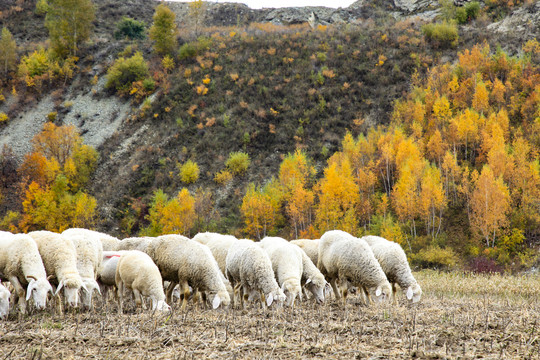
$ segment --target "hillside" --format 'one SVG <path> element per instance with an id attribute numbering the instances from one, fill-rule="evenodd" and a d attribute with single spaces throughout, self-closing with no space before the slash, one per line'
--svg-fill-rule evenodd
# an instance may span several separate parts
<path id="1" fill-rule="evenodd" d="M 359 1 L 345 9 L 310 8 L 253 10 L 238 4 L 207 4 L 200 29 L 195 33 L 187 4 L 171 3 L 179 27 L 178 46 L 191 49 L 190 53 L 177 53 L 173 69 L 163 70 L 161 59 L 153 54 L 151 40 L 118 40 L 113 36 L 117 25 L 124 15 L 151 25 L 155 4 L 140 0 L 121 1 L 97 0 L 93 34 L 87 44 L 81 47 L 74 76 L 67 81 L 45 82 L 40 88 L 21 85 L 11 76 L 1 82 L 5 99 L 0 108 L 10 119 L 0 127 L 0 145 L 10 146 L 12 163 L 20 164 L 32 147 L 31 139 L 39 133 L 49 114 L 56 112 L 53 120 L 56 125 L 73 124 L 79 128 L 85 144 L 95 147 L 99 155 L 96 168 L 87 184 L 88 193 L 97 199 L 95 227 L 119 236 L 135 235 L 149 224 L 147 216 L 155 190 L 160 189 L 173 198 L 184 186 L 193 194 L 207 192 L 208 202 L 203 217 L 191 231 L 212 230 L 244 235 L 240 208 L 249 183 L 263 186 L 279 175 L 280 164 L 286 156 L 301 148 L 311 160 L 316 174 L 309 180 L 312 185 L 323 176 L 328 159 L 342 148 L 342 141 L 347 131 L 356 136 L 392 123 L 395 100 L 407 98 L 415 79 L 425 79 L 432 67 L 457 63 L 459 53 L 478 44 L 488 45 L 493 51 L 498 48 L 509 56 L 520 56 L 524 43 L 539 36 L 539 3 L 526 3 L 499 11 L 494 2 L 482 3 L 483 15 L 458 27 L 460 40 L 451 47 L 431 42 L 423 35 L 422 26 L 442 16 L 444 9 L 435 1 Z M 18 44 L 20 58 L 46 44 L 48 35 L 42 17 L 35 14 L 35 1 L 20 1 L 2 5 L 0 25 L 8 27 Z M 107 71 L 119 56 L 130 57 L 138 51 L 147 59 L 156 91 L 134 90 L 120 94 L 106 87 Z M 238 151 L 247 153 L 251 161 L 248 171 L 222 186 L 213 179 L 224 168 L 229 154 Z M 22 210 L 21 199 L 25 192 L 4 175 L 2 212 Z M 200 170 L 199 179 L 193 184 L 182 184 L 177 167 L 189 160 L 196 162 Z M 275 228 L 278 234 L 290 237 L 291 225 L 285 222 Z M 534 246 L 538 240 L 536 230 L 527 233 L 529 244 Z M 307 23 L 313 11 L 319 23 L 312 30 Z M 451 234 L 462 225 L 450 222 L 446 234 Z"/>

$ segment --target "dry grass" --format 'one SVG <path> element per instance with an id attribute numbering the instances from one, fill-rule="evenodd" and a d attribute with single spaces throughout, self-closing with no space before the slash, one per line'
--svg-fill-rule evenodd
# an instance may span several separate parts
<path id="1" fill-rule="evenodd" d="M 258 309 L 209 311 L 193 306 L 183 313 L 177 310 L 169 316 L 135 312 L 132 306 L 127 308 L 130 313 L 117 316 L 115 304 L 98 304 L 95 313 L 71 313 L 63 317 L 44 312 L 21 318 L 14 312 L 8 320 L 0 323 L 0 359 L 177 359 L 212 358 L 225 359 L 248 358 L 298 359 L 302 358 L 379 359 L 470 359 L 474 358 L 495 359 L 539 359 L 540 276 L 472 276 L 454 273 L 421 272 L 416 275 L 425 292 L 421 302 L 413 306 L 402 303 L 396 306 L 364 307 L 359 305 L 359 298 L 351 297 L 345 309 L 333 300 L 321 306 L 305 302 L 293 310 L 287 309 L 265 311 Z"/>

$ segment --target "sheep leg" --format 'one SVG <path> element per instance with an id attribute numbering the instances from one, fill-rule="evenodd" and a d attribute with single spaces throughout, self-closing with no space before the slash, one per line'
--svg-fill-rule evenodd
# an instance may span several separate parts
<path id="1" fill-rule="evenodd" d="M 365 297 L 364 298 L 365 305 L 370 306 L 368 305 L 372 304 L 372 300 L 370 295 L 366 287 L 362 286 L 362 289 Z"/>
<path id="2" fill-rule="evenodd" d="M 396 287 L 396 283 L 392 283 L 392 293 L 391 295 L 393 300 L 393 304 L 395 305 L 397 304 Z"/>
<path id="3" fill-rule="evenodd" d="M 118 302 L 119 306 L 118 308 L 119 314 L 122 314 L 123 312 L 123 303 L 124 289 L 124 285 L 122 281 L 118 281 L 117 286 Z"/>
<path id="4" fill-rule="evenodd" d="M 167 288 L 166 295 L 167 303 L 172 305 L 173 303 L 173 296 L 172 296 L 174 289 L 177 284 L 176 282 L 172 281 L 170 281 L 169 285 Z"/>
<path id="5" fill-rule="evenodd" d="M 182 311 L 185 310 L 189 296 L 190 291 L 189 290 L 189 286 L 187 282 L 188 281 L 181 281 L 180 284 L 180 290 L 182 295 L 183 293 L 183 296 L 181 308 Z"/>
<path id="6" fill-rule="evenodd" d="M 135 300 L 136 306 L 137 308 L 140 307 L 144 310 L 146 310 L 146 305 L 142 298 L 140 291 L 137 289 L 133 289 L 133 292 Z"/>
<path id="7" fill-rule="evenodd" d="M 13 286 L 15 290 L 15 292 L 14 292 L 18 298 L 18 302 L 19 308 L 21 313 L 24 314 L 26 313 L 26 293 L 24 288 L 20 283 L 17 277 L 11 275 L 8 279 Z M 15 300 L 15 295 L 14 298 Z"/>
<path id="8" fill-rule="evenodd" d="M 334 294 L 337 300 L 341 298 L 339 290 L 337 286 L 337 278 L 333 278 L 329 281 L 332 287 Z"/>
<path id="9" fill-rule="evenodd" d="M 241 283 L 235 283 L 233 289 L 233 303 L 235 308 L 238 308 L 239 296 L 242 297 L 243 295 L 243 293 L 241 287 Z"/>

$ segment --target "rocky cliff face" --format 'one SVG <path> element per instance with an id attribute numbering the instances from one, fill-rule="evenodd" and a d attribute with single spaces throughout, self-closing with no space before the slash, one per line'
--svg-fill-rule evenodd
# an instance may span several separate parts
<path id="1" fill-rule="evenodd" d="M 204 21 L 208 25 L 224 26 L 245 25 L 251 22 L 268 22 L 287 25 L 307 22 L 313 12 L 319 24 L 347 23 L 370 18 L 373 18 L 375 9 L 380 9 L 379 16 L 382 12 L 393 13 L 400 16 L 416 14 L 431 10 L 439 5 L 436 0 L 381 0 L 373 1 L 359 0 L 346 8 L 312 7 L 297 7 L 252 9 L 243 4 L 231 3 L 208 3 Z M 189 15 L 189 5 L 185 3 L 172 2 L 168 5 L 176 12 L 178 21 L 183 22 L 187 20 Z"/>

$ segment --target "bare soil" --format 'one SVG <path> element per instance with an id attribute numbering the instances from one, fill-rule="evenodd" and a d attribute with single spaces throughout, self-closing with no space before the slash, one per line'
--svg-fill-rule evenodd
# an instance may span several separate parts
<path id="1" fill-rule="evenodd" d="M 207 310 L 192 304 L 184 313 L 177 307 L 171 314 L 163 315 L 134 309 L 133 304 L 127 307 L 126 313 L 119 315 L 113 302 L 104 303 L 99 300 L 93 313 L 72 311 L 65 315 L 54 315 L 49 311 L 22 316 L 13 311 L 7 320 L 0 323 L 0 359 L 193 359 L 198 358 L 239 359 L 297 359 L 301 358 L 344 359 L 539 359 L 540 302 L 538 295 L 540 278 L 535 276 L 522 280 L 511 278 L 495 284 L 493 293 L 488 287 L 495 282 L 487 278 L 472 282 L 458 277 L 449 278 L 445 275 L 428 276 L 421 274 L 417 277 L 425 290 L 421 303 L 413 305 L 406 304 L 400 295 L 400 304 L 366 307 L 360 304 L 360 297 L 351 296 L 345 307 L 333 299 L 321 306 L 307 301 L 292 309 L 285 308 L 264 310 L 255 307 L 245 310 L 222 309 L 217 311 Z"/>

